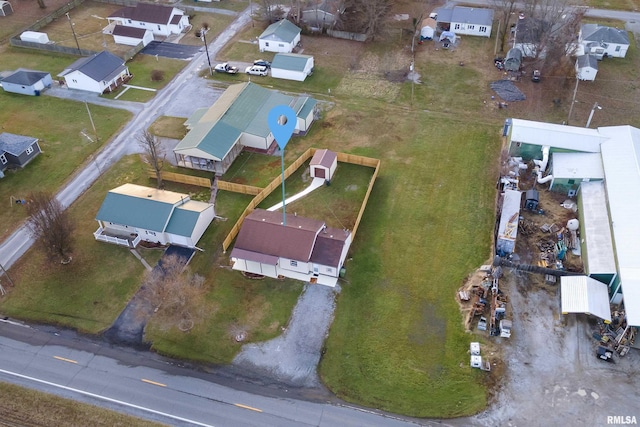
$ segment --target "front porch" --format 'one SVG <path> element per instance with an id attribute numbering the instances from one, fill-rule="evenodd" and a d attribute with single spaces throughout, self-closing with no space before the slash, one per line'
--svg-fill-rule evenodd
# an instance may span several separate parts
<path id="1" fill-rule="evenodd" d="M 108 243 L 117 244 L 115 245 L 125 246 L 129 248 L 135 248 L 139 243 L 142 239 L 138 234 L 134 233 L 130 233 L 120 232 L 113 230 L 106 230 L 100 226 L 94 233 L 94 236 L 96 240 Z"/>

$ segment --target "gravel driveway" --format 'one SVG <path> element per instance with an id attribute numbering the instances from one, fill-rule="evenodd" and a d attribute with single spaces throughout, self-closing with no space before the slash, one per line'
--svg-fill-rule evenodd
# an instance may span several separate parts
<path id="1" fill-rule="evenodd" d="M 233 361 L 234 365 L 255 374 L 268 376 L 290 386 L 305 387 L 318 387 L 320 383 L 316 370 L 319 362 L 323 344 L 333 317 L 335 306 L 335 297 L 339 289 L 335 289 L 325 286 L 307 284 L 298 301 L 287 329 L 281 336 L 263 343 L 245 345 L 242 350 Z"/>

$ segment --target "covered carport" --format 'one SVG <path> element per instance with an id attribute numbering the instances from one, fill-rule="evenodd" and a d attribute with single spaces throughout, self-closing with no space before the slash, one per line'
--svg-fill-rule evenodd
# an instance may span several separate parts
<path id="1" fill-rule="evenodd" d="M 561 277 L 561 310 L 563 315 L 571 313 L 584 313 L 599 317 L 606 323 L 611 323 L 611 313 L 609 303 L 609 298 L 607 285 L 589 277 L 581 275 L 582 276 L 565 276 Z"/>

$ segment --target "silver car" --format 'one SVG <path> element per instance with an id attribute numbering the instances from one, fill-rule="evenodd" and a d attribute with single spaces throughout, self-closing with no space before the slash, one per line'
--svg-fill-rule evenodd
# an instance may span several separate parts
<path id="1" fill-rule="evenodd" d="M 267 67 L 258 65 L 253 65 L 248 67 L 247 67 L 245 71 L 247 74 L 254 75 L 263 76 L 267 76 L 268 72 L 268 71 Z"/>

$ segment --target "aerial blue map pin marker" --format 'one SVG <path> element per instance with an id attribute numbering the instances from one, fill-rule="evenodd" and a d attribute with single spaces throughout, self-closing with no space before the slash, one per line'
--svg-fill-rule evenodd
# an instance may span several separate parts
<path id="1" fill-rule="evenodd" d="M 285 105 L 278 105 L 271 109 L 268 115 L 268 125 L 271 132 L 273 134 L 280 149 L 284 149 L 291 137 L 295 129 L 297 118 L 293 109 Z M 281 123 L 283 115 L 286 121 L 283 125 Z"/>

